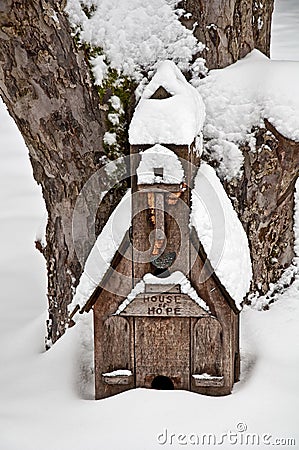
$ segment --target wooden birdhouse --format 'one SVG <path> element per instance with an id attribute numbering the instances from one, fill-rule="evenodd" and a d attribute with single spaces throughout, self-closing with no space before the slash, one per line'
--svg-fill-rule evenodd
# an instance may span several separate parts
<path id="1" fill-rule="evenodd" d="M 205 115 L 203 103 L 198 93 L 186 80 L 174 64 L 168 61 L 161 64 L 145 91 L 137 106 L 130 126 L 131 162 L 131 190 L 124 198 L 107 223 L 94 248 L 100 259 L 91 257 L 85 268 L 85 274 L 91 270 L 98 284 L 90 297 L 81 294 L 88 274 L 80 281 L 81 289 L 80 313 L 93 310 L 94 320 L 95 388 L 97 400 L 136 387 L 166 389 L 183 389 L 207 395 L 225 395 L 231 392 L 234 382 L 239 379 L 239 320 L 240 304 L 249 287 L 251 271 L 250 259 L 246 235 L 220 182 L 212 168 L 200 160 L 200 136 Z"/>

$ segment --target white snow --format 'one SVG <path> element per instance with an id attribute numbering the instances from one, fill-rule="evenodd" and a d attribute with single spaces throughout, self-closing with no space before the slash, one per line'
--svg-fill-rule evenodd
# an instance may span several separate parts
<path id="1" fill-rule="evenodd" d="M 237 383 L 231 396 L 214 398 L 182 391 L 132 390 L 102 401 L 92 401 L 93 389 L 93 375 L 91 369 L 93 359 L 92 336 L 92 314 L 83 315 L 84 321 L 77 324 L 48 352 L 43 351 L 47 302 L 45 297 L 46 285 L 45 267 L 42 256 L 33 248 L 34 230 L 44 213 L 39 190 L 34 183 L 25 147 L 7 116 L 0 109 L 1 153 L 0 178 L 3 183 L 0 195 L 1 235 L 0 273 L 1 279 L 0 354 L 1 361 L 0 382 L 0 422 L 1 450 L 71 450 L 96 450 L 100 449 L 119 450 L 156 450 L 164 447 L 178 449 L 183 447 L 177 440 L 180 433 L 189 437 L 193 434 L 214 433 L 220 441 L 221 434 L 232 430 L 240 438 L 247 435 L 237 431 L 237 423 L 247 424 L 247 433 L 270 434 L 272 443 L 277 438 L 296 438 L 297 444 L 288 448 L 299 448 L 298 413 L 299 329 L 298 325 L 299 307 L 298 297 L 299 289 L 298 281 L 265 313 L 246 308 L 241 315 L 241 348 L 242 364 L 241 381 Z M 160 445 L 157 437 L 166 431 L 175 435 L 172 444 Z M 231 448 L 226 440 L 224 445 L 216 447 Z M 115 430 L 115 417 L 121 417 Z M 214 448 L 206 443 L 201 448 Z M 262 445 L 249 447 L 258 449 Z M 197 447 L 190 444 L 186 448 Z"/>
<path id="2" fill-rule="evenodd" d="M 204 127 L 204 138 L 210 141 L 207 148 L 220 163 L 219 176 L 229 179 L 239 174 L 243 161 L 242 153 L 237 149 L 236 145 L 252 141 L 252 127 L 263 123 L 264 118 L 268 119 L 283 136 L 299 142 L 299 128 L 298 124 L 299 108 L 299 62 L 281 61 L 274 61 L 269 59 L 256 49 L 243 59 L 224 69 L 212 70 L 206 78 L 196 82 L 199 91 L 204 101 L 206 109 L 206 119 Z"/>
<path id="3" fill-rule="evenodd" d="M 235 385 L 232 395 L 218 398 L 208 397 L 182 391 L 165 391 L 137 389 L 100 401 L 92 401 L 93 379 L 92 316 L 87 314 L 82 316 L 83 321 L 73 328 L 48 352 L 44 352 L 46 308 L 46 270 L 43 258 L 34 248 L 34 232 L 43 216 L 44 208 L 39 188 L 34 183 L 26 149 L 17 129 L 1 105 L 0 110 L 0 181 L 0 217 L 1 221 L 0 248 L 1 313 L 0 318 L 0 358 L 1 362 L 0 381 L 0 450 L 86 450 L 146 450 L 192 448 L 251 448 L 257 450 L 266 447 L 297 449 L 299 444 L 298 416 L 299 328 L 299 284 L 298 279 L 266 312 L 254 311 L 247 307 L 241 312 L 241 381 Z M 226 435 L 223 445 L 193 444 L 191 439 L 205 434 L 215 435 L 220 443 L 222 433 Z M 298 5 L 297 0 L 277 1 L 292 20 L 294 15 L 288 5 Z M 260 437 L 261 445 L 244 445 L 247 437 L 253 434 Z M 295 38 L 292 48 L 298 50 L 298 27 L 295 27 Z M 231 444 L 228 437 L 230 432 L 236 434 L 237 444 Z M 292 58 L 282 46 L 284 52 L 276 57 Z M 163 440 L 167 434 L 167 443 L 161 446 L 161 434 Z M 295 444 L 287 443 L 287 439 L 296 439 Z M 182 444 L 184 435 L 188 441 L 187 445 Z M 285 22 L 284 30 L 288 32 L 289 24 Z M 277 445 L 274 439 L 281 439 L 281 444 Z M 266 434 L 266 445 L 261 444 Z M 173 435 L 171 445 L 169 435 Z"/>
<path id="4" fill-rule="evenodd" d="M 36 237 L 35 240 L 40 243 L 43 249 L 45 248 L 47 244 L 46 239 L 46 230 L 48 219 L 48 214 L 46 211 L 43 216 L 42 220 L 41 220 L 36 233 Z"/>
<path id="5" fill-rule="evenodd" d="M 137 172 L 137 179 L 138 184 L 151 184 L 155 183 L 176 184 L 180 184 L 184 179 L 184 173 L 182 165 L 178 157 L 174 152 L 163 146 L 156 144 L 156 145 L 144 151 L 138 152 L 141 156 L 141 160 L 136 172 Z M 153 170 L 157 168 L 163 169 L 163 176 L 157 176 Z"/>
<path id="6" fill-rule="evenodd" d="M 202 162 L 195 179 L 195 185 L 193 190 L 191 199 L 192 203 L 190 220 L 190 224 L 194 227 L 215 272 L 219 279 L 235 302 L 237 307 L 241 309 L 241 303 L 249 289 L 252 276 L 251 260 L 247 236 L 237 215 L 222 185 L 213 168 L 206 163 Z"/>
<path id="7" fill-rule="evenodd" d="M 236 144 L 228 141 L 224 139 L 212 139 L 205 144 L 205 149 L 208 150 L 209 154 L 218 161 L 219 165 L 217 172 L 220 177 L 225 180 L 230 180 L 235 177 L 239 177 L 241 175 L 244 159 L 242 152 Z"/>
<path id="8" fill-rule="evenodd" d="M 147 284 L 172 285 L 179 285 L 181 288 L 181 292 L 188 295 L 191 298 L 203 309 L 209 313 L 209 308 L 203 299 L 199 297 L 194 288 L 192 287 L 190 282 L 182 272 L 178 271 L 172 273 L 167 277 L 162 277 L 164 278 L 157 277 L 150 273 L 145 274 L 142 280 L 139 281 L 127 297 L 121 304 L 114 315 L 119 315 L 136 297 L 139 293 L 144 293 Z"/>
<path id="9" fill-rule="evenodd" d="M 144 280 L 140 280 L 132 290 L 125 300 L 120 304 L 116 312 L 115 311 L 115 315 L 119 315 L 136 297 L 138 294 L 146 292 L 145 291 L 145 284 Z"/>
<path id="10" fill-rule="evenodd" d="M 217 380 L 222 380 L 223 378 L 223 376 L 214 376 L 207 373 L 204 373 L 200 374 L 192 374 L 192 377 L 195 379 L 212 380 L 210 379 Z"/>
<path id="11" fill-rule="evenodd" d="M 167 59 L 172 59 L 183 70 L 187 69 L 193 55 L 203 49 L 203 45 L 197 41 L 190 30 L 186 29 L 179 21 L 175 12 L 175 2 L 160 0 L 153 0 L 146 2 L 139 0 L 95 0 L 91 1 L 68 0 L 66 10 L 69 16 L 70 23 L 78 30 L 81 41 L 102 49 L 108 66 L 140 82 L 143 77 L 143 71 L 149 71 L 155 69 L 158 62 Z M 99 69 L 97 65 L 97 61 L 93 60 L 94 73 L 97 84 L 101 84 L 106 68 L 101 57 L 98 61 Z M 90 7 L 91 5 L 96 8 L 89 19 L 82 10 L 83 5 Z"/>
<path id="12" fill-rule="evenodd" d="M 116 144 L 117 140 L 116 137 L 116 133 L 114 132 L 105 132 L 103 139 L 103 142 L 108 145 L 112 145 Z"/>
<path id="13" fill-rule="evenodd" d="M 205 116 L 205 106 L 198 92 L 187 81 L 176 65 L 171 61 L 164 61 L 159 64 L 156 72 L 150 82 L 146 87 L 136 108 L 129 129 L 129 140 L 132 145 L 144 144 L 148 144 L 152 145 L 157 143 L 164 144 L 191 145 L 196 137 L 201 133 Z M 152 99 L 150 98 L 161 85 L 172 96 L 165 99 Z"/>
<path id="14" fill-rule="evenodd" d="M 109 100 L 109 101 L 114 110 L 119 112 L 120 114 L 124 112 L 122 107 L 120 98 L 118 96 L 114 95 L 113 94 Z"/>
<path id="15" fill-rule="evenodd" d="M 103 373 L 102 372 L 102 376 L 107 377 L 111 377 L 126 376 L 130 376 L 132 375 L 132 371 L 131 370 L 123 369 L 119 369 L 111 372 Z"/>
<path id="16" fill-rule="evenodd" d="M 95 85 L 101 86 L 102 83 L 108 73 L 108 68 L 104 61 L 104 59 L 105 59 L 103 55 L 99 55 L 91 59 L 90 62 L 92 67 L 92 71 L 94 78 Z"/>
<path id="17" fill-rule="evenodd" d="M 113 125 L 115 126 L 119 125 L 119 114 L 113 113 L 109 113 L 108 115 L 108 119 L 112 124 Z"/>
<path id="18" fill-rule="evenodd" d="M 85 266 L 78 285 L 72 302 L 68 308 L 71 313 L 78 304 L 82 308 L 90 296 L 95 289 L 100 283 L 103 277 L 109 268 L 112 260 L 131 224 L 131 191 L 129 190 L 122 199 L 109 218 L 102 231 L 98 237 L 86 261 Z"/>

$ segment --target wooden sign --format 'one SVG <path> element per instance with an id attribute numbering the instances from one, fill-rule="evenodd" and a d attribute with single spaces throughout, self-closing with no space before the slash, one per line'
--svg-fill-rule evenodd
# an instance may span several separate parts
<path id="1" fill-rule="evenodd" d="M 159 292 L 155 293 L 151 292 L 151 293 L 140 294 L 119 314 L 125 316 L 137 316 L 160 317 L 197 317 L 205 315 L 209 314 L 198 305 L 195 301 L 191 299 L 188 295 L 179 293 L 163 293 Z"/>

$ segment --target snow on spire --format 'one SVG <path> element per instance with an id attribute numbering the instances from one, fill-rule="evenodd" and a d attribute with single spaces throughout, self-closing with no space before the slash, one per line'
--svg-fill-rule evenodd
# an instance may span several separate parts
<path id="1" fill-rule="evenodd" d="M 191 145 L 194 140 L 201 132 L 205 118 L 205 107 L 201 97 L 197 90 L 189 84 L 181 72 L 172 61 L 164 61 L 159 65 L 155 75 L 145 89 L 141 98 L 135 110 L 129 129 L 129 140 L 131 145 L 146 144 L 154 145 L 158 143 L 163 144 Z M 164 88 L 171 96 L 161 99 L 151 98 L 160 87 Z"/>

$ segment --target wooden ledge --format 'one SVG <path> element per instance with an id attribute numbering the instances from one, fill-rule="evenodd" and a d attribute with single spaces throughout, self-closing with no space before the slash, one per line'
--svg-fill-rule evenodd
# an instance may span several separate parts
<path id="1" fill-rule="evenodd" d="M 195 386 L 200 387 L 220 387 L 224 385 L 224 378 L 222 375 L 221 377 L 211 376 L 208 378 L 197 378 L 196 374 L 192 375 L 192 376 Z"/>
<path id="2" fill-rule="evenodd" d="M 133 375 L 122 375 L 112 376 L 102 375 L 102 379 L 104 382 L 105 383 L 109 385 L 127 385 L 131 383 L 132 381 Z"/>

